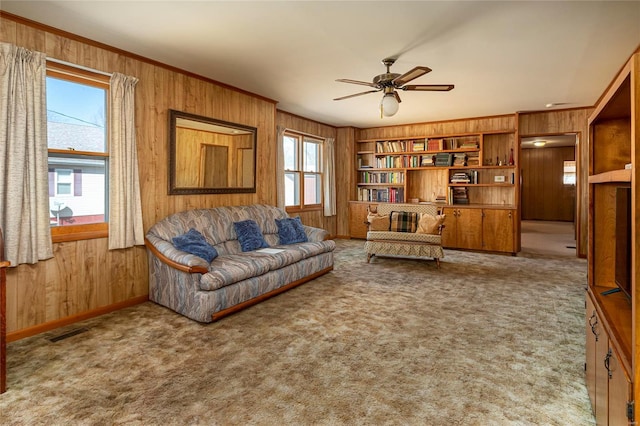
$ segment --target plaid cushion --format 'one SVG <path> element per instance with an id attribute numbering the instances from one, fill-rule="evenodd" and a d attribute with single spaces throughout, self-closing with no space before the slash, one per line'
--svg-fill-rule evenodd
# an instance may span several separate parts
<path id="1" fill-rule="evenodd" d="M 419 214 L 415 212 L 393 211 L 391 213 L 391 218 L 390 231 L 399 232 L 415 232 L 417 227 L 418 222 Z"/>

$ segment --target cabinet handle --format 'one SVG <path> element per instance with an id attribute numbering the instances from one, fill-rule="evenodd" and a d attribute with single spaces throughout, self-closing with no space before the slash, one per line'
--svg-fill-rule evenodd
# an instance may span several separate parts
<path id="1" fill-rule="evenodd" d="M 606 356 L 604 360 L 604 365 L 607 370 L 609 379 L 612 379 L 612 371 L 610 368 L 610 360 L 612 355 L 611 348 L 609 348 Z"/>
<path id="2" fill-rule="evenodd" d="M 592 315 L 589 319 L 588 322 L 591 328 L 592 333 L 595 337 L 596 342 L 597 342 L 599 337 L 599 333 L 597 330 L 598 323 L 598 319 L 595 311 L 593 311 Z"/>
<path id="3" fill-rule="evenodd" d="M 513 218 L 512 217 L 512 213 L 510 210 L 508 215 L 509 219 Z"/>

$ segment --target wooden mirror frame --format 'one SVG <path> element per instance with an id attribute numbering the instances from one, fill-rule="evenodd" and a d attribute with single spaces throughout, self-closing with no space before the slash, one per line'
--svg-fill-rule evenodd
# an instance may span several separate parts
<path id="1" fill-rule="evenodd" d="M 250 126 L 229 122 L 170 109 L 169 112 L 169 168 L 168 191 L 169 195 L 211 194 L 224 193 L 256 193 L 256 162 L 257 140 L 257 129 Z M 178 120 L 185 120 L 194 122 L 194 125 L 201 125 L 210 126 L 223 132 L 233 133 L 238 132 L 250 136 L 253 153 L 251 157 L 252 162 L 251 166 L 252 174 L 251 186 L 179 186 L 178 181 L 179 176 L 177 166 L 181 154 L 177 152 L 178 146 L 177 134 Z"/>

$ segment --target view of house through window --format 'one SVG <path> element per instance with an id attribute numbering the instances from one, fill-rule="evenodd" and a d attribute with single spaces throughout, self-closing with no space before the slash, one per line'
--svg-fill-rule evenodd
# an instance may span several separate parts
<path id="1" fill-rule="evenodd" d="M 572 160 L 573 161 L 564 161 L 563 166 L 563 185 L 576 185 L 576 162 Z"/>
<path id="2" fill-rule="evenodd" d="M 322 207 L 322 181 L 321 164 L 322 140 L 286 131 L 283 138 L 285 178 L 285 206 L 289 209 L 313 209 Z"/>
<path id="3" fill-rule="evenodd" d="M 49 197 L 50 225 L 55 228 L 64 226 L 103 223 L 107 222 L 108 181 L 107 177 L 108 163 L 107 140 L 107 96 L 109 88 L 108 77 L 79 70 L 70 70 L 62 66 L 59 70 L 57 66 L 47 70 L 46 86 L 47 106 L 47 128 L 49 155 Z"/>

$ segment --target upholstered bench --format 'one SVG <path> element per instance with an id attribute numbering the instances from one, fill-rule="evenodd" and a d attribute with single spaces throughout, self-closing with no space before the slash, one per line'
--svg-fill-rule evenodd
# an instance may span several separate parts
<path id="1" fill-rule="evenodd" d="M 438 207 L 433 204 L 410 204 L 380 203 L 375 214 L 369 214 L 367 221 L 369 227 L 365 248 L 368 263 L 374 255 L 388 255 L 426 257 L 434 258 L 439 269 L 440 259 L 444 257 L 441 239 L 444 215 L 438 215 Z M 405 219 L 412 216 L 416 222 L 415 226 Z M 405 222 L 398 224 L 394 222 L 398 220 Z"/>

